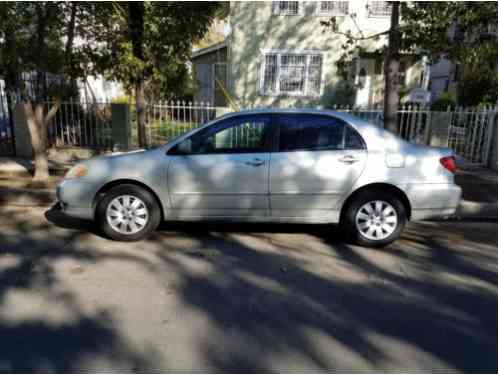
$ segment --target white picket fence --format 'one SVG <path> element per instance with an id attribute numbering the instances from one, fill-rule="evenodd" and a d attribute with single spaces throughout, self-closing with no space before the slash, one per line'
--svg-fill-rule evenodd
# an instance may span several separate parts
<path id="1" fill-rule="evenodd" d="M 399 136 L 411 142 L 426 144 L 434 143 L 434 137 L 438 138 L 437 145 L 450 147 L 469 163 L 476 165 L 485 165 L 490 155 L 492 131 L 497 117 L 498 107 L 488 108 L 460 108 L 444 111 L 431 111 L 427 108 L 412 106 L 402 106 L 398 111 Z M 64 102 L 54 120 L 54 125 L 50 134 L 52 144 L 56 146 L 75 146 L 97 148 L 112 148 L 111 115 L 111 103 L 92 103 Z M 208 103 L 175 101 L 173 102 L 159 102 L 147 104 L 145 112 L 147 145 L 152 146 L 163 144 L 174 138 L 224 114 L 231 112 L 230 108 L 212 106 Z M 344 106 L 338 106 L 330 109 L 340 112 L 346 112 L 382 127 L 383 123 L 382 109 L 378 107 L 370 108 L 360 108 Z M 134 105 L 131 105 L 132 137 L 132 144 L 137 144 L 137 120 Z M 47 102 L 47 110 L 51 104 Z"/>

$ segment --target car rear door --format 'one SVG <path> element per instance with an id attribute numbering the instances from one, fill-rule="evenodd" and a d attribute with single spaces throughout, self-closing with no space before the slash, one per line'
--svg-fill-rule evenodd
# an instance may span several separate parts
<path id="1" fill-rule="evenodd" d="M 240 115 L 223 120 L 193 135 L 183 142 L 190 142 L 190 152 L 176 153 L 173 148 L 168 171 L 168 187 L 171 204 L 177 216 L 184 217 L 199 217 L 206 216 L 227 217 L 268 216 L 269 201 L 268 196 L 268 179 L 271 115 Z"/>
<path id="2" fill-rule="evenodd" d="M 360 175 L 366 163 L 367 152 L 362 138 L 350 125 L 339 119 L 329 116 L 313 114 L 279 114 L 274 116 L 277 126 L 277 138 L 274 152 L 271 154 L 270 171 L 270 213 L 273 218 L 312 218 L 317 219 L 328 216 L 331 210 L 336 209 L 337 204 L 341 197 L 346 194 Z"/>

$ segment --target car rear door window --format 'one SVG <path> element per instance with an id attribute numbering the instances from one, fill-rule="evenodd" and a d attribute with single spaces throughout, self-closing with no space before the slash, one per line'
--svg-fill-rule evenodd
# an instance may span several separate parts
<path id="1" fill-rule="evenodd" d="M 359 133 L 349 125 L 347 125 L 345 129 L 345 149 L 350 150 L 361 150 L 366 148 L 363 140 Z"/>
<path id="2" fill-rule="evenodd" d="M 311 150 L 340 150 L 344 148 L 344 132 L 346 125 L 343 121 L 327 116 L 290 114 L 288 115 L 278 115 L 278 122 L 280 131 L 279 136 L 279 151 L 285 152 L 290 151 Z"/>

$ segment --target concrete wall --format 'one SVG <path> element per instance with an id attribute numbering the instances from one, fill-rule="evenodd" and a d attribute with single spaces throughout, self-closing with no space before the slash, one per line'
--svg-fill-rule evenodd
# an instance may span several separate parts
<path id="1" fill-rule="evenodd" d="M 252 106 L 303 106 L 326 105 L 334 100 L 341 82 L 337 70 L 336 63 L 342 53 L 341 45 L 345 42 L 345 38 L 332 32 L 321 25 L 320 21 L 328 20 L 329 16 L 317 15 L 316 8 L 319 2 L 302 2 L 303 12 L 299 15 L 272 15 L 272 2 L 231 2 L 230 14 L 231 31 L 229 47 L 229 73 L 230 91 L 241 107 Z M 324 88 L 322 97 L 270 96 L 260 95 L 260 76 L 263 60 L 264 49 L 289 50 L 319 50 L 324 52 Z M 356 0 L 349 3 L 349 13 L 357 13 L 356 21 L 365 35 L 387 30 L 390 24 L 389 17 L 369 17 L 366 9 L 367 1 Z M 384 79 L 380 76 L 373 79 L 372 88 L 374 95 L 370 104 L 374 104 L 383 98 L 380 87 Z M 416 64 L 411 66 L 407 74 L 410 85 L 419 79 L 422 65 Z M 354 22 L 348 17 L 337 17 L 341 31 L 356 30 Z M 382 36 L 378 42 L 369 41 L 364 43 L 364 47 L 371 50 L 386 43 L 386 38 Z M 374 61 L 367 62 L 369 75 L 374 75 Z M 373 96 L 369 91 L 368 96 Z"/>
<path id="2" fill-rule="evenodd" d="M 15 155 L 18 157 L 28 158 L 32 158 L 34 154 L 31 139 L 27 122 L 26 112 L 22 103 L 17 103 L 14 109 L 13 116 L 14 127 L 15 147 Z"/>
<path id="3" fill-rule="evenodd" d="M 112 103 L 111 106 L 111 118 L 112 134 L 113 150 L 116 151 L 126 150 L 130 149 L 131 145 L 132 138 L 131 131 L 131 125 L 130 106 L 127 104 L 116 104 Z"/>

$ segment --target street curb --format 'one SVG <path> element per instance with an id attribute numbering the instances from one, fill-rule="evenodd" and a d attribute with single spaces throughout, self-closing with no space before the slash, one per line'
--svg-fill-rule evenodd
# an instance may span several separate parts
<path id="1" fill-rule="evenodd" d="M 34 170 L 30 169 L 20 170 L 7 171 L 0 169 L 0 177 L 6 178 L 11 177 L 21 177 L 26 178 L 33 177 Z M 55 168 L 50 168 L 48 173 L 52 176 L 61 176 L 61 177 L 65 175 L 69 169 L 70 168 L 63 169 L 59 168 L 53 169 Z"/>
<path id="2" fill-rule="evenodd" d="M 51 206 L 56 200 L 55 189 L 31 189 L 15 188 L 0 186 L 0 207 L 7 206 L 37 207 L 42 206 Z"/>
<path id="3" fill-rule="evenodd" d="M 455 214 L 456 217 L 465 218 L 495 219 L 498 219 L 498 203 L 483 203 L 472 201 L 462 200 Z"/>

